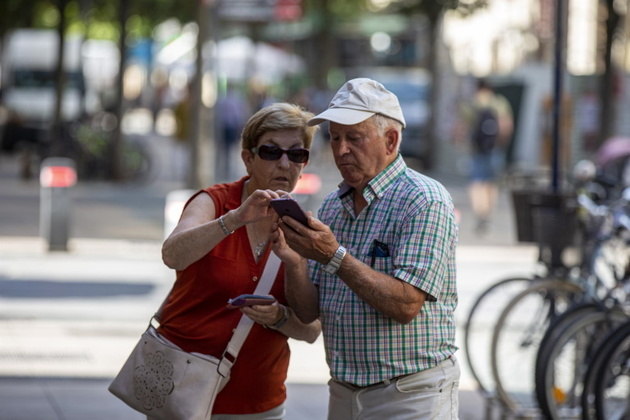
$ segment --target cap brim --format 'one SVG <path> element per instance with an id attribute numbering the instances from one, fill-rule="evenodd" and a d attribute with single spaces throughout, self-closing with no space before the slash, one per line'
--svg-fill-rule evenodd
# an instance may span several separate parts
<path id="1" fill-rule="evenodd" d="M 311 126 L 319 124 L 325 121 L 329 121 L 344 125 L 352 125 L 357 124 L 366 120 L 376 114 L 373 112 L 363 111 L 345 108 L 329 108 L 308 121 L 308 125 Z"/>

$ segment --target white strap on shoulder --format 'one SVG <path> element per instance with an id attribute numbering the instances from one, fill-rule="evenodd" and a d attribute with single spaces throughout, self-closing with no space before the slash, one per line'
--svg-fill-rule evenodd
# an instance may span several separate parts
<path id="1" fill-rule="evenodd" d="M 243 314 L 238 325 L 223 355 L 228 354 L 235 360 L 254 322 L 252 319 Z M 272 250 L 269 256 L 259 283 L 254 293 L 264 295 L 268 294 L 274 282 L 281 263 L 280 259 L 279 259 Z"/>

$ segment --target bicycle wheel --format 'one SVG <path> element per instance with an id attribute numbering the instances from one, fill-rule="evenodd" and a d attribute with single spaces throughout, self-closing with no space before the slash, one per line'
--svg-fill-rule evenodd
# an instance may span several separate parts
<path id="1" fill-rule="evenodd" d="M 552 340 L 539 348 L 539 355 L 544 351 L 546 355 L 541 363 L 536 366 L 535 378 L 537 399 L 541 412 L 549 419 L 559 419 L 582 418 L 582 410 L 581 397 L 584 390 L 584 381 L 589 364 L 595 359 L 596 351 L 599 345 L 616 327 L 626 319 L 626 315 L 617 308 L 607 309 L 602 306 L 591 305 L 583 306 L 566 317 L 566 321 L 555 330 L 562 328 L 562 331 L 551 334 Z"/>
<path id="2" fill-rule="evenodd" d="M 477 383 L 481 392 L 489 393 L 494 391 L 494 381 L 491 371 L 489 353 L 492 335 L 492 331 L 501 311 L 512 297 L 532 284 L 532 278 L 522 277 L 513 277 L 498 281 L 486 289 L 474 302 L 467 317 L 464 332 L 463 346 L 465 358 L 473 378 Z"/>
<path id="3" fill-rule="evenodd" d="M 542 338 L 550 322 L 570 307 L 582 293 L 582 288 L 576 284 L 560 280 L 542 280 L 536 282 L 513 298 L 504 309 L 499 317 L 492 336 L 491 353 L 491 366 L 498 398 L 510 411 L 522 415 L 530 410 L 538 410 L 535 399 L 534 372 L 536 355 Z"/>
<path id="4" fill-rule="evenodd" d="M 605 361 L 600 367 L 596 382 L 595 402 L 596 410 L 596 419 L 601 420 L 622 420 L 630 418 L 630 322 L 627 322 L 610 336 L 606 346 L 603 350 Z"/>
<path id="5" fill-rule="evenodd" d="M 535 377 L 536 399 L 541 410 L 543 413 L 548 405 L 546 399 L 546 395 L 539 395 L 541 388 L 538 383 L 544 382 L 540 377 L 544 375 L 545 369 L 548 363 L 550 354 L 555 342 L 565 329 L 586 313 L 590 313 L 592 308 L 596 307 L 596 303 L 578 303 L 557 317 L 550 324 L 542 338 L 537 351 L 535 362 Z"/>

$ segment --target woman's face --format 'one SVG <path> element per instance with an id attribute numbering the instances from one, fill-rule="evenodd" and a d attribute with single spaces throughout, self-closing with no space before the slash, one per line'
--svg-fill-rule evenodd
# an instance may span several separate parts
<path id="1" fill-rule="evenodd" d="M 247 171 L 251 178 L 248 187 L 248 193 L 252 192 L 256 189 L 261 189 L 282 190 L 290 193 L 294 189 L 297 182 L 306 163 L 298 163 L 291 161 L 286 153 L 282 154 L 278 160 L 266 160 L 260 157 L 258 153 L 254 154 L 251 150 L 243 150 L 242 155 Z M 286 150 L 290 149 L 303 148 L 302 132 L 297 129 L 286 129 L 288 130 L 271 131 L 264 134 L 259 140 L 257 146 L 259 147 L 264 145 L 277 147 Z"/>

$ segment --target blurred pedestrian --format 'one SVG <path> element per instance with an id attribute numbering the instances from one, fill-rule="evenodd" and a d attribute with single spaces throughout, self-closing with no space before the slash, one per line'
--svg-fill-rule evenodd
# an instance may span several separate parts
<path id="1" fill-rule="evenodd" d="M 443 186 L 436 181 L 407 167 L 399 151 L 405 120 L 397 97 L 378 82 L 365 78 L 349 80 L 339 90 L 326 110 L 311 120 L 309 124 L 329 122 L 332 153 L 343 180 L 338 189 L 326 196 L 318 214 L 321 220 L 309 216 L 307 228 L 286 215 L 281 221 L 273 239 L 287 270 L 286 292 L 289 302 L 304 323 L 321 318 L 327 359 L 332 377 L 329 383 L 329 420 L 373 419 L 455 419 L 458 415 L 458 388 L 460 369 L 456 358 L 454 309 L 457 303 L 455 271 L 455 253 L 457 230 L 452 199 Z M 303 258 L 309 258 L 309 272 L 302 271 Z"/>
<path id="2" fill-rule="evenodd" d="M 177 226 L 165 241 L 162 248 L 164 263 L 177 271 L 175 284 L 161 311 L 158 334 L 187 351 L 221 357 L 243 313 L 255 322 L 232 369 L 230 380 L 217 397 L 213 409 L 213 419 L 240 419 L 245 420 L 280 419 L 284 417 L 285 385 L 290 353 L 287 337 L 314 342 L 320 332 L 319 320 L 304 325 L 296 316 L 293 308 L 287 301 L 284 290 L 285 272 L 280 268 L 270 292 L 277 301 L 271 306 L 256 305 L 239 309 L 226 309 L 227 300 L 238 295 L 253 293 L 271 252 L 269 240 L 277 215 L 269 205 L 271 199 L 287 194 L 294 188 L 309 157 L 309 149 L 315 129 L 306 125 L 312 114 L 294 105 L 280 103 L 263 108 L 248 120 L 243 131 L 241 156 L 248 174 L 236 182 L 215 185 L 197 192 L 187 202 Z"/>
<path id="3" fill-rule="evenodd" d="M 468 192 L 471 205 L 476 221 L 475 229 L 478 234 L 483 234 L 487 232 L 498 194 L 497 178 L 503 169 L 507 147 L 513 131 L 513 119 L 512 112 L 509 102 L 501 95 L 496 93 L 490 85 L 482 78 L 477 81 L 476 91 L 471 101 L 464 104 L 462 111 L 462 120 L 467 128 L 470 154 L 469 166 L 469 185 Z"/>
<path id="4" fill-rule="evenodd" d="M 170 160 L 173 166 L 171 172 L 177 181 L 184 181 L 188 175 L 189 158 L 193 132 L 192 127 L 193 120 L 192 115 L 193 96 L 194 94 L 193 88 L 194 84 L 190 81 L 173 108 L 173 114 L 175 121 L 174 143 L 172 150 L 173 155 Z"/>
<path id="5" fill-rule="evenodd" d="M 233 84 L 229 81 L 225 95 L 219 98 L 217 105 L 218 114 L 217 119 L 221 141 L 217 162 L 219 178 L 223 180 L 232 179 L 236 174 L 234 167 L 237 166 L 237 161 L 235 148 L 240 137 L 240 134 L 249 113 L 249 108 L 245 99 Z"/>

